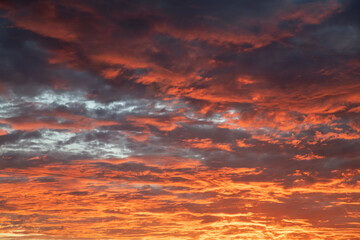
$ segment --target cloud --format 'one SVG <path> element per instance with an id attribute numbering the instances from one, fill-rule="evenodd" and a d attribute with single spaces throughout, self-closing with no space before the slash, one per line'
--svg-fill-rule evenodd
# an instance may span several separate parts
<path id="1" fill-rule="evenodd" d="M 355 239 L 358 235 L 358 202 L 360 125 L 359 40 L 358 2 L 333 0 L 217 1 L 69 1 L 37 0 L 30 3 L 21 0 L 1 1 L 0 36 L 0 205 L 0 236 L 5 239 L 138 239 L 143 238 L 168 239 L 215 239 L 225 237 L 240 239 Z"/>

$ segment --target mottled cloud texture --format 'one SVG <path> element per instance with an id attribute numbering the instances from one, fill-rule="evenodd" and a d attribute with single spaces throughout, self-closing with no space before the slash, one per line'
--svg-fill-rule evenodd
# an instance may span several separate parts
<path id="1" fill-rule="evenodd" d="M 195 1 L 179 0 L 31 0 L 1 0 L 0 8 L 0 239 L 246 239 L 305 239 L 352 240 L 359 239 L 360 157 L 360 2 L 356 0 L 244 0 L 232 1 L 199 0 Z"/>

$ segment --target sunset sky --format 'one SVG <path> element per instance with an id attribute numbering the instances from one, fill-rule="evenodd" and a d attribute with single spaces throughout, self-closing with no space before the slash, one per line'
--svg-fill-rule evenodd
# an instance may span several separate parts
<path id="1" fill-rule="evenodd" d="M 0 0 L 0 239 L 150 240 L 157 239 L 181 240 L 258 239 L 360 240 L 360 0 L 67 0 Z"/>

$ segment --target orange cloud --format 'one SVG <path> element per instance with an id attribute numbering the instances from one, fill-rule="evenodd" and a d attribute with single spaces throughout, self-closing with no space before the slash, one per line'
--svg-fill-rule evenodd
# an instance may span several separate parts
<path id="1" fill-rule="evenodd" d="M 59 112 L 52 113 L 45 113 L 41 119 L 39 115 L 33 118 L 26 118 L 20 117 L 6 118 L 1 120 L 2 123 L 8 124 L 14 129 L 19 130 L 30 131 L 42 129 L 63 129 L 73 131 L 87 130 L 94 129 L 99 127 L 104 126 L 118 125 L 119 123 L 113 121 L 99 120 L 78 115 L 74 115 L 69 113 Z"/>
<path id="2" fill-rule="evenodd" d="M 186 118 L 182 117 L 173 117 L 166 119 L 159 118 L 155 117 L 142 117 L 128 116 L 126 119 L 131 122 L 135 126 L 143 127 L 148 125 L 153 126 L 157 128 L 162 131 L 171 131 L 179 127 L 182 127 L 180 123 L 184 121 L 185 121 Z"/>
<path id="3" fill-rule="evenodd" d="M 4 0 L 0 4 L 2 10 L 0 48 L 1 72 L 0 141 L 1 149 L 0 166 L 0 238 L 5 239 L 311 239 L 356 239 L 359 235 L 359 193 L 358 144 L 360 137 L 360 84 L 358 80 L 358 26 L 356 22 L 356 1 L 249 1 L 234 1 L 229 4 L 219 2 L 155 1 L 110 1 L 33 1 L 29 2 Z M 76 98 L 79 91 L 104 108 L 64 102 L 38 103 L 38 97 L 50 88 L 53 95 L 65 93 Z M 36 131 L 42 129 L 57 133 L 72 132 L 70 140 L 55 139 L 53 149 L 48 149 L 49 140 Z M 117 111 L 117 101 L 137 105 L 135 110 Z"/>
<path id="4" fill-rule="evenodd" d="M 293 158 L 296 160 L 308 160 L 321 159 L 325 157 L 317 155 L 316 155 L 312 153 L 308 153 L 310 154 L 301 155 L 297 155 Z"/>
<path id="5" fill-rule="evenodd" d="M 218 143 L 213 143 L 213 141 L 212 140 L 208 138 L 202 139 L 194 138 L 196 139 L 188 139 L 183 141 L 190 147 L 195 148 L 205 149 L 212 148 L 228 151 L 232 151 L 230 144 Z"/>
<path id="6" fill-rule="evenodd" d="M 6 130 L 2 129 L 0 129 L 0 136 L 3 135 L 9 134 L 8 133 Z"/>
<path id="7" fill-rule="evenodd" d="M 245 148 L 252 147 L 255 145 L 247 143 L 246 143 L 244 139 L 240 140 L 239 139 L 237 140 L 236 141 L 237 146 Z"/>
<path id="8" fill-rule="evenodd" d="M 301 185 L 293 189 L 284 189 L 276 183 L 252 181 L 249 185 L 246 181 L 233 181 L 234 177 L 258 176 L 261 181 L 263 172 L 252 168 L 225 168 L 214 170 L 198 165 L 199 169 L 181 163 L 188 160 L 155 156 L 150 158 L 140 158 L 76 161 L 71 164 L 53 164 L 25 169 L 7 169 L 1 171 L 0 180 L 12 172 L 16 172 L 17 178 L 7 179 L 6 183 L 2 182 L 1 195 L 7 195 L 6 199 L 1 201 L 2 214 L 0 221 L 8 226 L 0 232 L 25 239 L 38 234 L 48 238 L 76 237 L 81 238 L 111 238 L 124 239 L 162 235 L 175 239 L 181 234 L 180 238 L 194 236 L 210 238 L 214 236 L 249 237 L 259 239 L 263 236 L 281 235 L 290 239 L 294 238 L 294 234 L 306 234 L 306 238 L 323 237 L 337 238 L 345 235 L 354 237 L 358 232 L 354 217 L 350 213 L 355 210 L 357 189 L 343 183 L 360 174 L 353 171 L 336 171 L 331 181 L 319 182 L 309 185 Z M 135 168 L 130 168 L 134 162 L 143 163 L 142 168 L 158 159 L 163 159 L 155 165 L 161 167 L 162 171 L 151 170 L 141 171 Z M 302 178 L 311 177 L 311 173 L 298 171 L 292 176 Z M 27 184 L 17 184 L 22 178 Z M 329 232 L 330 227 L 338 230 Z M 314 204 L 324 206 L 314 208 Z M 23 234 L 18 229 L 26 230 Z M 166 166 L 165 162 L 172 164 Z M 36 160 L 43 158 L 39 156 Z"/>

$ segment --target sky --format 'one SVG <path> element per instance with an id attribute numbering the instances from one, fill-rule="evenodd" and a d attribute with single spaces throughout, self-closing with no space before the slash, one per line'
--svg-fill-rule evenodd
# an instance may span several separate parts
<path id="1" fill-rule="evenodd" d="M 360 0 L 222 0 L 106 0 L 0 0 L 0 238 L 5 240 L 20 239 L 127 239 L 134 240 L 169 239 L 173 240 L 262 239 L 356 240 L 360 234 Z"/>

